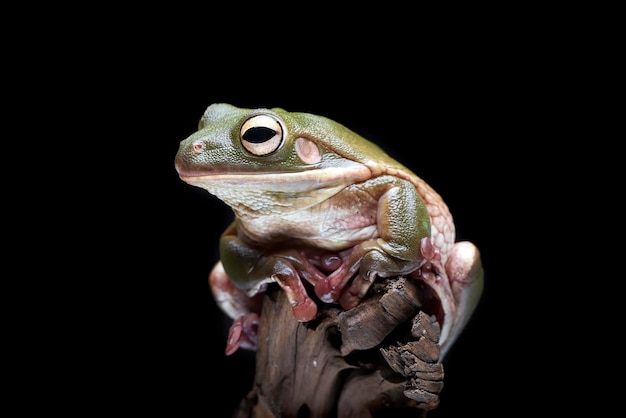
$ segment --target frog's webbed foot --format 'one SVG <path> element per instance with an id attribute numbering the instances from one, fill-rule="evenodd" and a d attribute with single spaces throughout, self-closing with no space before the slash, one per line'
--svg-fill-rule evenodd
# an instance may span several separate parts
<path id="1" fill-rule="evenodd" d="M 298 321 L 303 322 L 309 321 L 315 318 L 317 314 L 317 304 L 309 297 L 300 277 L 300 274 L 312 281 L 317 281 L 317 277 L 312 275 L 316 269 L 306 261 L 300 261 L 306 264 L 306 268 L 301 266 L 299 275 L 298 271 L 291 262 L 280 259 L 274 264 L 274 271 L 271 276 L 273 281 L 279 284 L 285 293 L 291 305 L 294 316 Z"/>
<path id="2" fill-rule="evenodd" d="M 261 262 L 257 263 L 257 275 L 270 278 L 269 282 L 276 282 L 285 293 L 291 305 L 294 316 L 299 322 L 306 322 L 315 318 L 317 314 L 317 304 L 309 296 L 303 282 L 305 280 L 314 286 L 320 281 L 327 277 L 322 273 L 314 263 L 325 269 L 334 267 L 338 264 L 336 257 L 329 255 L 324 257 L 310 258 L 306 252 L 293 250 L 264 256 Z"/>
<path id="3" fill-rule="evenodd" d="M 343 287 L 343 283 L 347 282 L 358 267 L 358 262 L 350 268 L 350 259 L 351 249 L 338 253 L 324 253 L 318 254 L 305 251 L 289 251 L 264 257 L 262 265 L 270 267 L 270 281 L 278 284 L 285 293 L 291 305 L 294 316 L 299 322 L 306 322 L 315 318 L 318 310 L 317 304 L 309 295 L 304 285 L 303 279 L 314 287 L 316 295 L 320 297 L 319 289 L 328 286 L 336 286 L 337 290 L 333 296 L 337 296 Z M 335 301 L 335 299 L 325 299 L 321 297 L 322 301 Z M 325 274 L 329 272 L 333 272 L 331 277 Z"/>
<path id="4" fill-rule="evenodd" d="M 339 301 L 345 309 L 350 309 L 341 303 L 341 296 L 346 288 L 350 280 L 358 270 L 360 265 L 360 257 L 354 257 L 354 250 L 347 250 L 336 255 L 335 264 L 332 269 L 327 270 L 334 270 L 331 274 L 317 281 L 314 289 L 315 293 L 320 300 L 326 303 L 334 303 Z M 366 288 L 364 292 L 355 285 L 353 291 L 357 294 L 368 292 Z M 359 283 L 364 281 L 355 277 L 355 281 Z"/>
<path id="5" fill-rule="evenodd" d="M 424 296 L 423 305 L 429 314 L 434 314 L 442 327 L 440 342 L 444 341 L 449 329 L 446 325 L 451 320 L 445 321 L 446 318 L 453 318 L 456 310 L 453 295 L 450 288 L 444 265 L 443 265 L 439 249 L 433 245 L 430 238 L 423 238 L 421 241 L 420 251 L 423 261 L 421 265 L 411 276 L 420 280 L 427 285 L 424 290 Z"/>
<path id="6" fill-rule="evenodd" d="M 315 291 L 320 300 L 327 303 L 338 302 L 346 311 L 358 305 L 365 296 L 378 277 L 388 277 L 411 273 L 419 267 L 418 262 L 409 262 L 389 255 L 382 249 L 377 240 L 371 240 L 340 253 L 342 264 L 327 277 L 316 284 Z"/>
<path id="7" fill-rule="evenodd" d="M 240 348 L 252 350 L 256 350 L 257 346 L 257 331 L 259 322 L 259 318 L 258 314 L 251 312 L 236 318 L 230 328 L 225 351 L 225 355 L 230 355 L 237 351 Z"/>

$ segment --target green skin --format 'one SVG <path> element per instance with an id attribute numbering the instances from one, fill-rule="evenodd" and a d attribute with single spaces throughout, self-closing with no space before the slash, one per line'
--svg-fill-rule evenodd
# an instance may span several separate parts
<path id="1" fill-rule="evenodd" d="M 234 319 L 226 351 L 229 355 L 239 347 L 255 349 L 256 344 L 254 330 L 259 311 L 259 297 L 270 283 L 278 283 L 288 295 L 296 320 L 306 322 L 316 317 L 318 303 L 339 303 L 345 310 L 357 306 L 376 278 L 409 275 L 431 287 L 440 305 L 440 320 L 443 324 L 440 344 L 444 350 L 459 333 L 475 307 L 482 291 L 482 270 L 478 250 L 470 242 L 455 243 L 454 223 L 446 205 L 438 194 L 420 178 L 385 153 L 381 148 L 340 124 L 326 118 L 306 113 L 291 113 L 281 109 L 244 109 L 225 104 L 215 104 L 208 107 L 199 124 L 199 130 L 181 142 L 176 158 L 176 168 L 183 182 L 206 189 L 234 209 L 235 220 L 220 238 L 220 260 L 211 272 L 210 285 L 220 307 Z M 313 298 L 306 286 L 316 294 Z"/>

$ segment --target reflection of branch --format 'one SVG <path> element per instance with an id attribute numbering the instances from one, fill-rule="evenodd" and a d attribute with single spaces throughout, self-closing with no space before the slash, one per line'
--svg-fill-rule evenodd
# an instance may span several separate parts
<path id="1" fill-rule="evenodd" d="M 425 417 L 427 412 L 437 407 L 443 383 L 443 367 L 439 361 L 439 325 L 434 318 L 421 311 L 420 290 L 411 279 L 401 277 L 381 280 L 372 287 L 374 291 L 355 308 L 345 311 L 334 305 L 319 304 L 319 315 L 313 322 L 301 323 L 294 320 L 291 307 L 284 293 L 277 287 L 270 286 L 266 292 L 259 324 L 255 376 L 253 388 L 234 414 L 234 418 L 269 417 L 398 417 L 401 411 L 416 417 Z"/>

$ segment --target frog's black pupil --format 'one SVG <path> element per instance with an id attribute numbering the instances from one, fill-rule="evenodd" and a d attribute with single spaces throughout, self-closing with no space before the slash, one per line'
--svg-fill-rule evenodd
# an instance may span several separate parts
<path id="1" fill-rule="evenodd" d="M 276 131 L 270 128 L 264 127 L 254 127 L 249 129 L 242 135 L 243 139 L 251 143 L 262 143 L 267 141 L 276 135 Z"/>

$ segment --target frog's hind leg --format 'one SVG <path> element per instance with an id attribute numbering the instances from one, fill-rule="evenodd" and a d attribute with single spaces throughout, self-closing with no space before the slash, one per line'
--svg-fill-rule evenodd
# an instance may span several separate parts
<path id="1" fill-rule="evenodd" d="M 454 296 L 456 309 L 456 316 L 449 332 L 450 337 L 444 343 L 442 347 L 442 356 L 446 352 L 465 327 L 477 306 L 482 294 L 484 285 L 484 272 L 479 250 L 473 243 L 466 241 L 462 241 L 456 243 L 446 264 L 446 270 L 449 275 L 451 289 Z"/>
<path id="2" fill-rule="evenodd" d="M 251 312 L 260 313 L 262 302 L 262 296 L 257 296 L 263 292 L 251 297 L 244 291 L 237 287 L 231 279 L 227 275 L 220 260 L 216 263 L 209 275 L 209 286 L 215 300 L 220 309 L 233 319 L 237 319 L 241 316 Z"/>
<path id="3" fill-rule="evenodd" d="M 221 262 L 217 262 L 209 276 L 209 285 L 215 300 L 219 308 L 235 321 L 230 327 L 225 351 L 226 355 L 231 355 L 240 348 L 255 350 L 257 345 L 257 330 L 259 319 L 259 314 L 262 306 L 263 292 L 259 293 L 254 296 L 250 297 L 243 291 L 235 286 L 225 272 Z"/>
<path id="4" fill-rule="evenodd" d="M 468 242 L 457 242 L 450 252 L 445 267 L 442 263 L 440 256 L 428 238 L 424 238 L 420 249 L 425 262 L 412 276 L 426 284 L 431 291 L 424 294 L 429 295 L 424 302 L 428 306 L 429 314 L 435 314 L 441 326 L 441 335 L 439 341 L 441 357 L 443 359 L 447 352 L 463 329 L 475 308 L 482 292 L 483 284 L 483 270 L 478 251 L 474 245 Z"/>

